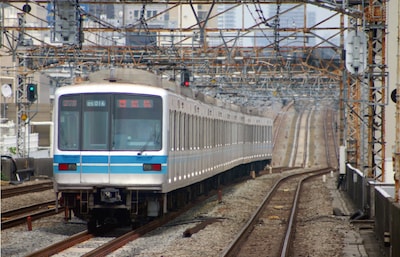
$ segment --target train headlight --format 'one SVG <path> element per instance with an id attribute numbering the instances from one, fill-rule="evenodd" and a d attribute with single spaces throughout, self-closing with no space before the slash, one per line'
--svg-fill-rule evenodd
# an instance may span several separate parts
<path id="1" fill-rule="evenodd" d="M 73 171 L 77 170 L 77 166 L 76 163 L 60 163 L 58 164 L 58 168 L 60 171 L 73 170 Z"/>
<path id="2" fill-rule="evenodd" d="M 161 166 L 163 165 L 159 164 L 143 164 L 143 170 L 146 171 L 161 171 Z"/>

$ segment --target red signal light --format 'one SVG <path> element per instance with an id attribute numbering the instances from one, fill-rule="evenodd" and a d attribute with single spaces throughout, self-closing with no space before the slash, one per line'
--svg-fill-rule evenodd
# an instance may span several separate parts
<path id="1" fill-rule="evenodd" d="M 187 69 L 183 69 L 181 72 L 181 86 L 189 87 L 190 83 L 190 73 Z"/>

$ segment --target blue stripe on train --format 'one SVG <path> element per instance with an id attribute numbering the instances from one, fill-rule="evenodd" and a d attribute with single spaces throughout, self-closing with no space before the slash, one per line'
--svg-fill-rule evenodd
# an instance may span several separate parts
<path id="1" fill-rule="evenodd" d="M 110 163 L 108 163 L 108 156 L 82 156 L 82 165 L 80 165 L 80 155 L 54 155 L 53 172 L 56 173 L 60 173 L 64 174 L 69 173 L 75 173 L 79 172 L 87 174 L 91 174 L 95 173 L 102 174 L 108 174 L 109 171 L 112 174 L 138 174 L 142 173 L 151 174 L 157 173 L 158 174 L 165 174 L 167 170 L 167 156 L 140 156 L 136 155 L 128 156 L 110 156 Z M 75 163 L 78 164 L 77 171 L 61 171 L 57 168 L 59 163 Z M 143 163 L 152 164 L 162 164 L 162 168 L 161 171 L 143 171 Z"/>
<path id="2" fill-rule="evenodd" d="M 80 156 L 78 155 L 54 155 L 53 158 L 53 162 L 58 164 L 59 163 L 79 163 L 80 161 Z"/>

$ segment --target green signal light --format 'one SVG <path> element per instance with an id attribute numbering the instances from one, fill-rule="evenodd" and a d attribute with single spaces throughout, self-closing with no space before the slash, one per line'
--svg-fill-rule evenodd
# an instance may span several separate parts
<path id="1" fill-rule="evenodd" d="M 37 85 L 35 84 L 28 84 L 27 89 L 27 99 L 31 102 L 32 102 L 36 101 L 37 97 Z"/>

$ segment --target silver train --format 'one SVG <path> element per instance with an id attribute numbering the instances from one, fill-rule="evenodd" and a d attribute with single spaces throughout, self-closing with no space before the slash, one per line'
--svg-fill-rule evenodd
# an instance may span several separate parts
<path id="1" fill-rule="evenodd" d="M 261 168 L 270 163 L 272 156 L 272 119 L 258 115 L 245 114 L 239 107 L 224 103 L 203 95 L 196 98 L 190 89 L 178 86 L 149 72 L 138 70 L 117 69 L 107 73 L 103 72 L 94 73 L 87 81 L 57 89 L 54 104 L 54 188 L 57 193 L 59 203 L 73 211 L 74 215 L 87 221 L 90 230 L 108 222 L 130 223 L 144 218 L 159 216 L 178 206 L 181 199 L 188 199 L 194 194 L 205 193 L 210 187 L 216 187 L 226 178 L 221 175 L 230 170 L 230 177 L 244 168 L 251 169 Z"/>

